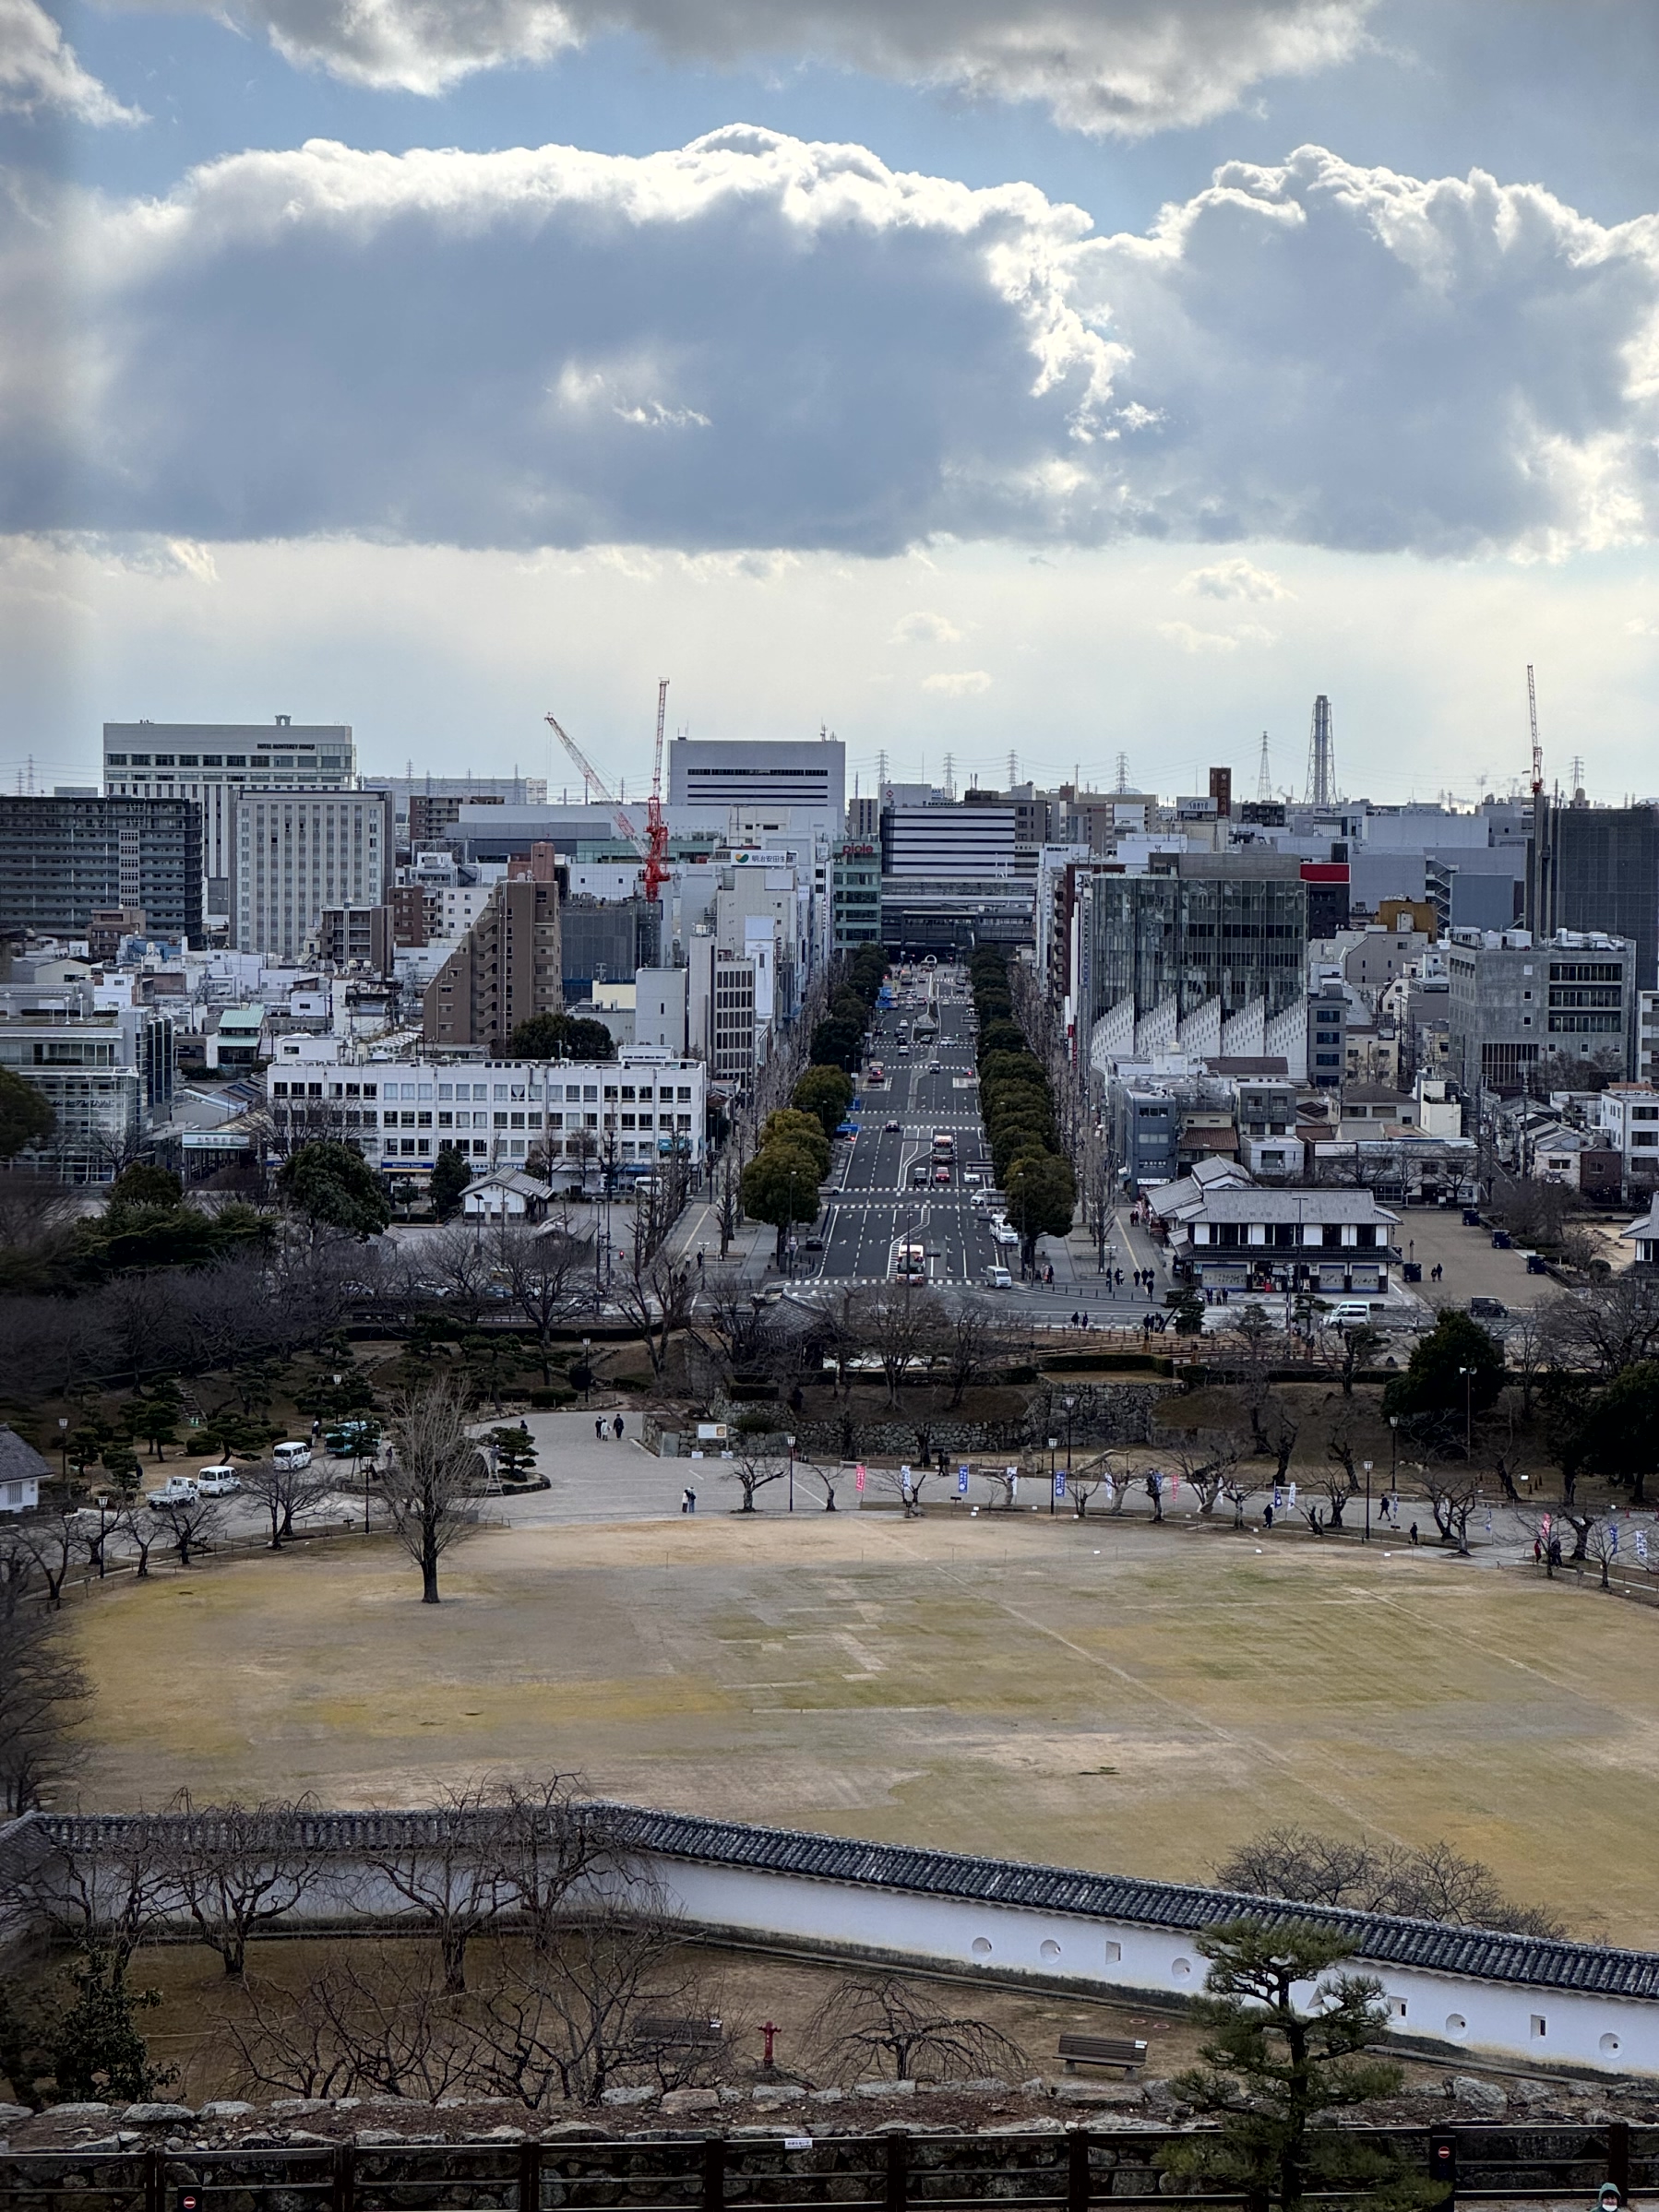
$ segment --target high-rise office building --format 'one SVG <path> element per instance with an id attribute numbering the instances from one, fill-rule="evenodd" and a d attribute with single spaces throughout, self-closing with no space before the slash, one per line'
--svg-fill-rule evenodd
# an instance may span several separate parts
<path id="1" fill-rule="evenodd" d="M 258 789 L 237 791 L 232 803 L 230 903 L 233 946 L 289 964 L 303 959 L 326 909 L 383 906 L 388 903 L 393 857 L 390 803 L 379 791 L 299 791 Z"/>
<path id="2" fill-rule="evenodd" d="M 1548 1059 L 1586 1060 L 1621 1077 L 1630 1073 L 1635 1061 L 1636 954 L 1630 941 L 1604 933 L 1559 931 L 1544 939 L 1527 931 L 1453 930 L 1445 953 L 1450 982 L 1448 1012 L 1451 1075 L 1472 1094 L 1479 1085 L 1505 1095 L 1524 1089 L 1536 1064 Z"/>
<path id="3" fill-rule="evenodd" d="M 1297 858 L 1248 850 L 1236 855 L 1183 854 L 1160 862 L 1144 876 L 1094 872 L 1089 879 L 1088 1008 L 1095 1018 L 1117 1012 L 1128 1040 L 1153 1017 L 1163 1017 L 1172 1048 L 1183 1025 L 1200 1016 L 1212 1018 L 1217 1032 L 1210 1052 L 1243 1052 L 1245 1045 L 1226 1040 L 1224 1026 L 1247 1014 L 1268 1026 L 1295 1009 L 1295 1055 L 1307 1049 L 1303 1000 L 1307 890 Z M 1284 1039 L 1254 1048 L 1290 1055 L 1288 1029 Z"/>
<path id="4" fill-rule="evenodd" d="M 201 944 L 203 926 L 200 808 L 185 798 L 0 797 L 0 935 L 41 934 L 86 938 L 95 912 L 141 909 L 146 930 L 152 935 Z"/>
<path id="5" fill-rule="evenodd" d="M 189 799 L 202 809 L 202 868 L 208 913 L 229 913 L 233 802 L 242 789 L 350 790 L 357 783 L 352 731 L 350 725 L 294 725 L 289 716 L 277 716 L 270 724 L 178 724 L 143 720 L 103 724 L 104 791 L 111 796 Z"/>
<path id="6" fill-rule="evenodd" d="M 669 803 L 717 810 L 722 817 L 735 808 L 745 816 L 783 808 L 823 816 L 831 834 L 840 835 L 845 817 L 845 748 L 841 740 L 827 736 L 816 741 L 719 741 L 675 738 L 669 743 Z"/>

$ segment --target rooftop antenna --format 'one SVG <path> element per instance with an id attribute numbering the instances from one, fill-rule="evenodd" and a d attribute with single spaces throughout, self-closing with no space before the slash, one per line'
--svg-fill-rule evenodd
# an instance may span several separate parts
<path id="1" fill-rule="evenodd" d="M 1273 796 L 1271 771 L 1271 760 L 1269 733 L 1265 729 L 1261 734 L 1257 796 L 1259 801 L 1271 803 Z"/>
<path id="2" fill-rule="evenodd" d="M 1321 809 L 1329 807 L 1336 799 L 1333 740 L 1330 702 L 1327 695 L 1319 695 L 1315 699 L 1311 724 L 1307 780 L 1304 803 Z"/>

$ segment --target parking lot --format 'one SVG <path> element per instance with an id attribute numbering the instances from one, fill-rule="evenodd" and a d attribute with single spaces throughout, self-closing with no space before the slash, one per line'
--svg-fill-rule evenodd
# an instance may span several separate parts
<path id="1" fill-rule="evenodd" d="M 1550 1277 L 1529 1275 L 1522 1252 L 1494 1247 L 1489 1229 L 1464 1226 L 1458 1207 L 1400 1207 L 1396 1243 L 1403 1257 L 1422 1265 L 1424 1280 L 1414 1288 L 1428 1305 L 1465 1304 L 1472 1296 L 1496 1297 L 1513 1312 L 1526 1312 L 1542 1299 L 1559 1294 L 1559 1288 Z M 1443 1267 L 1443 1278 L 1438 1284 L 1429 1279 L 1435 1265 Z"/>

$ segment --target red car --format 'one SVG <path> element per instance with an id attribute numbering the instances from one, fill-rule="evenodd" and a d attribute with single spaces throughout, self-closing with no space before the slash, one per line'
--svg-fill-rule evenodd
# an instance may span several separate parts
<path id="1" fill-rule="evenodd" d="M 951 1181 L 951 1170 L 947 1166 L 940 1165 L 935 1169 L 933 1179 L 936 1185 L 949 1185 Z"/>

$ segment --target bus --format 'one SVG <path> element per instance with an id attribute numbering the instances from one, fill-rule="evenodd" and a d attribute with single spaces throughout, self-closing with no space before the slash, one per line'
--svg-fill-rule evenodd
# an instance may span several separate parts
<path id="1" fill-rule="evenodd" d="M 932 1140 L 932 1152 L 935 1162 L 948 1164 L 955 1159 L 955 1141 L 953 1134 L 945 1130 L 935 1130 Z"/>
<path id="2" fill-rule="evenodd" d="M 925 1248 L 920 1242 L 907 1242 L 900 1243 L 895 1251 L 893 1268 L 894 1280 L 925 1282 L 927 1274 Z"/>

